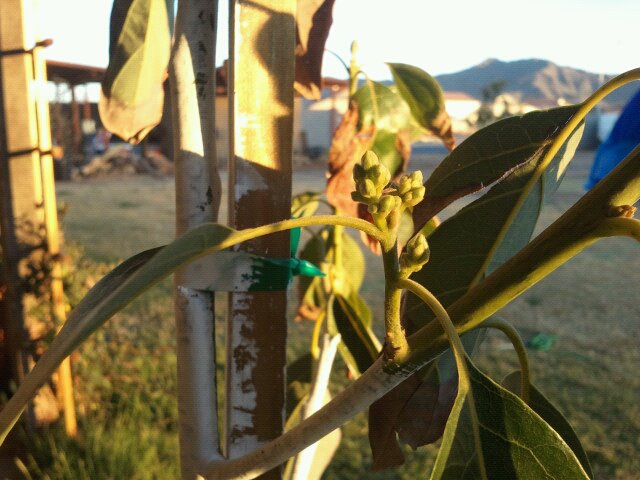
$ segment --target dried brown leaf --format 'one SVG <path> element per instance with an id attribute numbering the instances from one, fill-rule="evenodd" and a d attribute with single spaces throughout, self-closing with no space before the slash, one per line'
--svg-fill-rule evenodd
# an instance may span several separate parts
<path id="1" fill-rule="evenodd" d="M 407 402 L 420 386 L 421 382 L 419 375 L 415 373 L 371 405 L 369 409 L 368 433 L 373 459 L 372 471 L 378 471 L 404 464 L 404 455 L 401 450 L 397 439 L 396 428 L 397 420 Z"/>
<path id="2" fill-rule="evenodd" d="M 326 195 L 330 204 L 340 211 L 342 215 L 358 217 L 358 204 L 351 199 L 351 192 L 355 190 L 355 186 L 352 176 L 352 171 L 355 163 L 359 161 L 372 139 L 375 132 L 374 127 L 370 126 L 358 131 L 358 107 L 353 101 L 342 119 L 333 137 L 328 157 L 328 177 Z"/>
<path id="3" fill-rule="evenodd" d="M 440 138 L 445 146 L 450 152 L 455 148 L 455 139 L 453 135 L 451 118 L 444 108 L 432 122 L 428 129 L 434 134 Z"/>
<path id="4" fill-rule="evenodd" d="M 297 6 L 296 23 L 297 42 L 296 49 L 295 81 L 294 86 L 297 91 L 307 99 L 321 99 L 322 79 L 321 69 L 325 45 L 333 19 L 332 11 L 335 0 L 298 0 Z"/>

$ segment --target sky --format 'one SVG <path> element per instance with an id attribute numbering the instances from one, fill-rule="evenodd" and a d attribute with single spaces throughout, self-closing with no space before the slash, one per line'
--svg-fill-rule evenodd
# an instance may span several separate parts
<path id="1" fill-rule="evenodd" d="M 419 66 L 433 75 L 458 71 L 476 65 L 489 57 L 506 61 L 530 58 L 540 58 L 550 60 L 560 65 L 578 68 L 597 73 L 619 73 L 640 66 L 637 32 L 640 24 L 640 0 L 450 0 L 446 1 L 414 0 L 336 0 L 333 25 L 326 47 L 348 62 L 350 41 L 357 40 L 359 62 L 370 77 L 377 79 L 391 78 L 384 62 L 408 63 Z M 112 0 L 40 0 L 41 16 L 40 27 L 43 37 L 54 38 L 54 45 L 46 50 L 46 58 L 105 67 L 108 60 L 108 26 Z M 221 1 L 218 34 L 218 64 L 226 57 L 228 45 L 226 23 L 228 1 Z M 345 78 L 344 67 L 331 55 L 325 55 L 323 70 L 325 76 Z"/>

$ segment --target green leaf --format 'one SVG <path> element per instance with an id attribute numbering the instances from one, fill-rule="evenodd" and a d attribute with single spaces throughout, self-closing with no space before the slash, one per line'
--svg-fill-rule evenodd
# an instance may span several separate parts
<path id="1" fill-rule="evenodd" d="M 358 243 L 353 237 L 343 230 L 342 241 L 342 270 L 334 272 L 336 280 L 339 278 L 344 287 L 340 287 L 334 284 L 335 292 L 340 294 L 345 297 L 351 297 L 352 294 L 358 292 L 363 283 L 366 269 L 366 262 L 361 249 Z"/>
<path id="2" fill-rule="evenodd" d="M 358 132 L 374 126 L 374 136 L 369 148 L 377 154 L 380 160 L 389 170 L 395 176 L 401 173 L 409 160 L 410 150 L 411 134 L 415 128 L 412 123 L 411 113 L 407 105 L 399 95 L 391 89 L 384 85 L 376 82 L 367 82 L 354 94 L 353 99 L 358 104 Z"/>
<path id="3" fill-rule="evenodd" d="M 540 479 L 583 480 L 589 478 L 571 449 L 549 425 L 515 395 L 495 383 L 467 361 L 471 383 L 470 391 L 459 394 L 448 420 L 440 449 L 430 479 L 473 480 L 481 478 L 478 462 L 478 455 L 482 455 L 488 479 L 536 480 Z M 470 396 L 472 394 L 479 422 L 481 452 L 476 451 L 469 407 Z"/>
<path id="4" fill-rule="evenodd" d="M 300 218 L 314 215 L 319 206 L 320 194 L 313 192 L 305 192 L 292 197 L 291 214 L 293 218 Z"/>
<path id="5" fill-rule="evenodd" d="M 395 133 L 407 129 L 411 128 L 411 112 L 408 106 L 401 96 L 388 87 L 378 82 L 367 82 L 360 88 L 356 92 L 353 96 L 353 100 L 357 103 L 359 115 L 358 120 L 358 130 L 373 126 L 380 129 Z"/>
<path id="6" fill-rule="evenodd" d="M 486 194 L 437 227 L 429 239 L 431 254 L 429 262 L 411 278 L 428 288 L 446 308 L 464 295 L 474 282 L 492 271 L 526 245 L 532 234 L 545 198 L 556 189 L 580 139 L 582 128 L 578 128 L 531 190 L 526 188 L 531 176 L 537 172 L 538 164 L 551 144 L 547 140 L 533 154 L 533 159 L 524 161 Z M 432 314 L 415 296 L 408 296 L 403 320 L 408 331 L 412 332 L 434 318 Z M 430 372 L 430 376 L 439 375 L 441 384 L 454 381 L 456 377 L 455 363 L 452 353 L 448 351 L 436 360 L 438 369 Z M 478 329 L 461 336 L 466 349 L 471 355 L 482 338 L 482 330 Z M 425 422 L 442 421 L 443 417 L 425 409 L 422 413 L 413 412 L 416 419 L 421 415 Z M 530 150 L 524 149 L 519 151 L 524 156 L 532 154 Z M 434 431 L 442 430 L 440 426 L 431 424 L 430 429 Z M 425 382 L 432 383 L 432 378 L 425 378 Z M 418 438 L 415 433 L 406 438 Z M 464 143 L 448 157 L 462 148 Z"/>
<path id="7" fill-rule="evenodd" d="M 414 219 L 416 226 L 420 226 L 456 199 L 482 189 L 503 178 L 520 165 L 539 159 L 541 149 L 547 148 L 561 129 L 577 111 L 578 106 L 569 106 L 543 111 L 537 111 L 499 121 L 474 133 L 449 154 L 433 172 L 425 183 L 426 192 L 425 199 L 414 208 Z"/>
<path id="8" fill-rule="evenodd" d="M 445 103 L 443 94 L 440 86 L 436 80 L 426 72 L 415 66 L 397 63 L 388 63 L 400 94 L 407 103 L 413 116 L 420 125 L 440 137 L 447 148 L 452 149 L 455 143 L 452 132 L 450 119 L 445 110 Z"/>
<path id="9" fill-rule="evenodd" d="M 529 388 L 530 394 L 530 398 L 528 406 L 550 425 L 563 439 L 573 452 L 590 478 L 594 478 L 587 455 L 577 435 L 567 420 L 543 394 L 531 384 Z M 515 371 L 509 375 L 503 380 L 502 385 L 510 391 L 515 394 L 520 391 L 521 371 Z"/>
<path id="10" fill-rule="evenodd" d="M 42 385 L 47 381 L 63 360 L 75 350 L 81 343 L 107 320 L 156 283 L 180 266 L 190 262 L 199 256 L 224 249 L 242 241 L 243 233 L 218 224 L 206 224 L 192 230 L 165 247 L 145 251 L 123 262 L 94 286 L 70 314 L 65 323 L 50 345 L 0 413 L 0 441 L 3 441 L 25 405 Z"/>
<path id="11" fill-rule="evenodd" d="M 340 332 L 342 340 L 337 348 L 353 376 L 357 377 L 370 367 L 377 357 L 381 349 L 381 345 L 377 338 L 370 328 L 371 322 L 371 312 L 362 299 L 356 293 L 348 299 L 341 296 L 332 297 L 329 302 L 328 309 L 328 331 L 332 337 Z"/>
<path id="12" fill-rule="evenodd" d="M 324 291 L 322 278 L 300 277 L 297 284 L 299 303 L 300 303 L 298 316 L 305 318 L 311 317 L 313 312 L 317 313 L 324 305 Z M 328 231 L 323 229 L 308 240 L 300 253 L 300 258 L 308 261 L 315 265 L 320 265 L 326 261 L 328 245 L 327 246 Z"/>
<path id="13" fill-rule="evenodd" d="M 160 122 L 162 116 L 164 97 L 163 84 L 166 78 L 171 42 L 169 19 L 165 0 L 115 0 L 111 16 L 111 35 L 110 60 L 103 80 L 99 108 L 102 122 L 107 129 L 128 141 L 140 142 L 150 130 Z"/>
<path id="14" fill-rule="evenodd" d="M 389 170 L 395 176 L 404 171 L 409 159 L 410 151 L 410 145 L 406 139 L 406 135 L 402 135 L 397 132 L 392 132 L 387 130 L 380 129 L 376 133 L 372 144 L 369 149 L 376 153 L 381 163 L 386 166 Z"/>
<path id="15" fill-rule="evenodd" d="M 319 480 L 331 461 L 340 444 L 341 438 L 341 431 L 339 428 L 334 430 L 318 441 L 315 453 L 309 473 L 308 480 Z M 287 420 L 285 426 L 285 432 L 301 423 L 303 414 L 304 407 L 308 399 L 308 394 L 297 405 Z M 286 462 L 283 480 L 293 480 L 294 456 Z M 327 391 L 325 396 L 324 403 L 328 403 L 331 399 L 331 394 Z"/>
<path id="16" fill-rule="evenodd" d="M 447 307 L 464 294 L 474 282 L 492 271 L 526 245 L 532 234 L 545 198 L 555 190 L 569 161 L 573 156 L 583 130 L 581 126 L 575 132 L 536 183 L 529 189 L 529 180 L 538 170 L 538 165 L 548 148 L 548 144 L 535 152 L 534 159 L 519 166 L 481 198 L 473 202 L 441 224 L 429 238 L 431 254 L 429 261 L 421 271 L 411 277 L 427 288 Z M 422 303 L 409 296 L 406 313 L 416 327 L 423 325 L 433 317 Z"/>
<path id="17" fill-rule="evenodd" d="M 408 210 L 404 210 L 401 216 L 400 223 L 398 229 L 397 236 L 399 248 L 402 248 L 413 236 L 413 229 L 414 231 L 413 220 L 411 214 Z"/>

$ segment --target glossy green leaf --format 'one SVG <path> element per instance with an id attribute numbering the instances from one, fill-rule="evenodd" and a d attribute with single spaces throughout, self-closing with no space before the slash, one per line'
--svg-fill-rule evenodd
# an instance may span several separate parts
<path id="1" fill-rule="evenodd" d="M 374 127 L 374 136 L 369 148 L 377 154 L 380 160 L 389 170 L 394 177 L 403 171 L 409 158 L 410 150 L 411 133 L 414 129 L 411 114 L 407 105 L 399 95 L 387 86 L 376 82 L 367 82 L 354 94 L 353 99 L 357 104 L 359 113 L 358 130 Z"/>
<path id="2" fill-rule="evenodd" d="M 477 458 L 482 455 L 488 479 L 533 480 L 545 479 L 572 480 L 584 480 L 589 478 L 571 449 L 550 426 L 514 394 L 496 384 L 467 361 L 471 383 L 471 390 L 458 396 L 448 420 L 440 449 L 431 476 L 431 480 L 474 480 L 482 478 Z M 481 452 L 476 450 L 468 401 L 472 394 L 479 423 Z"/>
<path id="3" fill-rule="evenodd" d="M 400 95 L 407 103 L 413 116 L 420 125 L 441 138 L 444 144 L 451 150 L 455 143 L 451 128 L 451 121 L 445 109 L 445 103 L 442 89 L 436 80 L 426 72 L 419 68 L 411 65 L 396 63 L 387 63 L 392 73 Z"/>
<path id="4" fill-rule="evenodd" d="M 150 130 L 160 122 L 162 116 L 164 97 L 163 84 L 167 76 L 171 39 L 166 0 L 115 0 L 111 17 L 111 35 L 110 60 L 103 80 L 99 108 L 102 122 L 107 129 L 128 141 L 140 142 Z"/>
<path id="5" fill-rule="evenodd" d="M 410 146 L 405 140 L 406 137 L 398 133 L 380 129 L 376 133 L 372 144 L 369 149 L 376 153 L 381 163 L 386 166 L 395 177 L 399 173 L 405 170 L 405 166 L 409 159 L 410 150 Z"/>
<path id="6" fill-rule="evenodd" d="M 543 394 L 531 384 L 529 389 L 530 395 L 528 406 L 550 425 L 563 439 L 573 452 L 580 462 L 583 468 L 590 478 L 594 478 L 587 455 L 577 435 L 567 420 Z M 520 391 L 521 371 L 515 371 L 509 375 L 503 380 L 502 385 L 510 391 L 515 394 Z"/>
<path id="7" fill-rule="evenodd" d="M 555 190 L 578 144 L 583 128 L 579 127 L 537 182 L 529 190 L 528 183 L 537 170 L 538 165 L 547 149 L 538 149 L 533 160 L 525 163 L 511 172 L 503 181 L 497 184 L 485 195 L 470 204 L 441 224 L 429 238 L 431 256 L 429 261 L 421 271 L 411 277 L 427 288 L 447 307 L 466 292 L 474 280 L 488 274 L 526 245 L 532 234 L 545 198 Z M 433 317 L 422 304 L 410 296 L 408 300 L 406 314 L 417 327 L 423 325 Z"/>
<path id="8" fill-rule="evenodd" d="M 329 334 L 333 336 L 339 333 L 342 339 L 339 345 L 338 350 L 352 374 L 356 377 L 363 373 L 376 359 L 381 349 L 381 344 L 371 329 L 371 312 L 362 299 L 354 293 L 349 299 L 339 296 L 332 297 L 328 306 L 327 323 Z"/>
<path id="9" fill-rule="evenodd" d="M 359 115 L 358 120 L 358 130 L 371 126 L 394 133 L 411 127 L 411 113 L 407 104 L 398 93 L 395 92 L 390 88 L 378 82 L 367 82 L 353 94 L 353 100 L 357 103 Z"/>
<path id="10" fill-rule="evenodd" d="M 321 194 L 313 192 L 305 192 L 300 194 L 293 196 L 291 206 L 291 214 L 293 218 L 299 218 L 311 216 L 315 214 L 319 206 Z"/>
<path id="11" fill-rule="evenodd" d="M 429 262 L 412 277 L 435 294 L 445 307 L 449 306 L 464 294 L 476 280 L 492 271 L 526 245 L 532 234 L 545 198 L 555 191 L 580 139 L 582 128 L 578 128 L 535 185 L 529 191 L 526 187 L 550 143 L 535 152 L 532 160 L 523 163 L 486 194 L 437 227 L 429 239 L 431 254 Z M 433 319 L 432 314 L 415 296 L 408 296 L 403 319 L 408 331 L 413 331 Z M 455 384 L 456 378 L 455 360 L 448 350 L 437 361 L 437 370 L 431 371 L 430 376 L 439 375 L 441 383 Z M 482 338 L 483 330 L 477 329 L 461 337 L 466 349 L 471 355 Z M 442 421 L 443 417 L 426 410 L 421 414 L 425 422 Z M 419 434 L 405 425 L 406 438 L 419 439 Z M 419 413 L 414 413 L 415 425 L 420 425 Z M 442 430 L 440 426 L 434 424 L 429 428 L 434 431 Z M 424 378 L 427 384 L 433 383 L 431 378 Z M 406 404 L 410 409 L 413 401 L 409 399 Z M 504 232 L 504 239 L 499 237 Z"/>
<path id="12" fill-rule="evenodd" d="M 421 225 L 456 199 L 480 190 L 503 178 L 516 168 L 539 158 L 541 150 L 547 148 L 561 129 L 577 111 L 578 106 L 569 106 L 543 111 L 537 111 L 501 120 L 482 129 L 470 136 L 448 155 L 434 171 L 425 182 L 426 193 L 424 201 L 414 208 L 414 220 L 417 226 Z"/>
<path id="13" fill-rule="evenodd" d="M 366 269 L 366 262 L 362 251 L 357 241 L 349 234 L 343 230 L 342 243 L 342 270 L 336 273 L 336 281 L 339 277 L 341 283 L 346 287 L 341 287 L 338 285 L 334 285 L 335 291 L 345 297 L 350 297 L 353 293 L 358 292 L 363 283 Z"/>
<path id="14" fill-rule="evenodd" d="M 221 225 L 213 224 L 206 224 L 190 231 L 163 248 L 148 250 L 126 260 L 96 284 L 69 315 L 65 323 L 42 356 L 0 413 L 0 441 L 2 441 L 26 404 L 36 392 L 51 376 L 65 358 L 69 355 L 90 335 L 106 321 L 140 295 L 180 266 L 192 261 L 199 256 L 226 248 L 242 240 L 242 233 Z"/>
<path id="15" fill-rule="evenodd" d="M 299 315 L 305 318 L 312 316 L 312 312 L 317 312 L 324 306 L 324 289 L 322 285 L 323 280 L 319 277 L 314 278 L 306 277 L 302 277 L 298 279 L 297 289 L 300 304 L 299 311 Z M 325 229 L 312 236 L 307 242 L 300 253 L 300 258 L 308 261 L 315 265 L 320 265 L 326 261 L 327 251 L 328 247 L 327 243 L 328 233 L 326 229 Z"/>
<path id="16" fill-rule="evenodd" d="M 319 480 L 331 461 L 340 444 L 341 438 L 341 430 L 338 428 L 322 438 L 318 442 L 309 473 L 308 480 Z M 298 404 L 288 418 L 285 425 L 285 432 L 299 424 L 302 420 L 304 406 L 309 398 L 306 395 Z M 294 456 L 286 463 L 283 476 L 283 480 L 293 480 Z M 331 399 L 331 394 L 327 391 L 325 396 L 324 403 L 328 403 Z"/>

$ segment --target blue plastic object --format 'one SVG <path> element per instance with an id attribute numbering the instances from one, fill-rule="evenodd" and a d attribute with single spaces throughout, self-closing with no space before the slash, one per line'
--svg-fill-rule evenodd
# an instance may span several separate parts
<path id="1" fill-rule="evenodd" d="M 606 176 L 625 156 L 631 152 L 636 145 L 640 144 L 640 89 L 631 99 L 624 108 L 607 139 L 601 144 L 596 153 L 593 165 L 588 179 L 585 184 L 585 188 L 590 189 Z"/>

